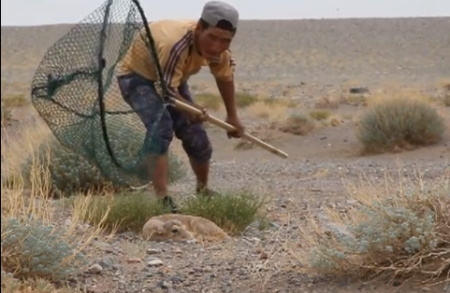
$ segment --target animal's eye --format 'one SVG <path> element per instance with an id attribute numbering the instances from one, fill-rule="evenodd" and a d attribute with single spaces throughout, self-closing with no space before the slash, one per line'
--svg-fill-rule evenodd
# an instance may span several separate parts
<path id="1" fill-rule="evenodd" d="M 178 233 L 178 230 L 176 229 L 172 229 L 172 233 Z"/>

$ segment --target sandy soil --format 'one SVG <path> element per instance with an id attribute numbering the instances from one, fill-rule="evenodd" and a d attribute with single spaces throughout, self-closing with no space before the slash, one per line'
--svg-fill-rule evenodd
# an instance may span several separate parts
<path id="1" fill-rule="evenodd" d="M 301 242 L 293 226 L 301 220 L 291 220 L 287 215 L 300 218 L 305 214 L 305 206 L 320 208 L 327 204 L 345 201 L 342 177 L 354 179 L 363 172 L 378 176 L 386 169 L 395 172 L 400 161 L 406 172 L 412 173 L 414 168 L 427 169 L 425 176 L 430 179 L 440 176 L 449 165 L 450 153 L 450 132 L 446 133 L 444 140 L 436 145 L 411 151 L 370 156 L 358 156 L 359 144 L 354 135 L 353 118 L 364 110 L 364 106 L 340 104 L 331 110 L 342 121 L 335 127 L 319 127 L 304 137 L 266 129 L 267 133 L 258 132 L 291 156 L 285 161 L 256 147 L 246 150 L 235 150 L 236 142 L 228 140 L 222 130 L 212 127 L 208 128 L 215 148 L 211 183 L 218 189 L 254 187 L 255 191 L 270 191 L 276 198 L 271 216 L 277 226 L 262 234 L 253 228 L 243 237 L 235 239 L 233 247 L 195 247 L 187 245 L 143 243 L 136 235 L 119 235 L 113 244 L 100 243 L 101 248 L 94 258 L 105 265 L 103 275 L 87 276 L 86 282 L 93 292 L 316 292 L 450 292 L 442 286 L 430 288 L 411 283 L 400 286 L 386 285 L 384 280 L 369 284 L 344 280 L 338 283 L 322 278 L 313 278 L 291 270 L 285 270 L 295 265 L 289 250 L 275 250 L 280 244 L 274 235 L 285 233 L 294 243 Z M 371 92 L 389 91 L 393 88 L 422 92 L 434 97 L 441 95 L 440 83 L 450 78 L 450 18 L 407 19 L 244 21 L 239 31 L 233 50 L 237 61 L 236 80 L 238 90 L 245 90 L 265 97 L 290 99 L 296 104 L 295 108 L 310 110 L 325 97 L 341 98 L 348 95 L 350 86 L 367 86 Z M 1 27 L 2 94 L 27 93 L 34 71 L 48 47 L 70 28 L 66 25 L 27 28 Z M 127 260 L 138 257 L 144 259 L 150 247 L 165 265 L 157 268 L 147 267 L 144 262 L 130 264 Z M 212 79 L 205 71 L 191 80 L 196 92 L 214 90 Z M 14 109 L 13 117 L 21 121 L 13 126 L 19 132 L 21 125 L 38 119 L 31 108 Z M 242 118 L 251 130 L 264 123 L 264 118 L 257 118 L 257 109 L 241 110 Z M 182 194 L 193 188 L 193 179 L 192 175 L 172 188 Z M 262 246 L 271 256 L 269 261 L 261 260 L 256 248 Z M 440 110 L 450 127 L 450 108 L 442 106 Z M 251 244 L 252 238 L 258 238 L 261 243 Z M 224 110 L 213 113 L 223 118 Z M 263 270 L 254 269 L 258 264 L 263 265 Z M 181 251 L 174 256 L 173 250 Z"/>

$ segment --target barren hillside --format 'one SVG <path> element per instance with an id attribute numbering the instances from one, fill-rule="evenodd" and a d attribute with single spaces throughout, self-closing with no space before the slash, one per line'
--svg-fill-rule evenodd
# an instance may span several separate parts
<path id="1" fill-rule="evenodd" d="M 364 19 L 318 20 L 254 21 L 242 21 L 233 49 L 239 66 L 237 72 L 238 76 L 247 80 L 268 80 L 279 83 L 310 81 L 325 83 L 341 82 L 346 80 L 363 79 L 367 82 L 391 80 L 391 79 L 423 82 L 444 75 L 450 75 L 450 71 L 447 64 L 450 64 L 450 18 L 405 18 L 403 19 Z M 70 29 L 72 25 L 63 24 L 59 25 L 32 27 L 1 27 L 2 77 L 11 80 L 30 78 L 39 61 L 49 46 Z M 80 42 L 86 41 L 82 36 Z"/>

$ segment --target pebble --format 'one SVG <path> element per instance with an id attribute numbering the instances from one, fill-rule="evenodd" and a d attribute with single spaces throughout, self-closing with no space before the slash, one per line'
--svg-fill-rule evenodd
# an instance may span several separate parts
<path id="1" fill-rule="evenodd" d="M 153 257 L 151 257 L 147 259 L 147 265 L 153 267 L 162 266 L 163 264 L 162 260 L 158 259 L 160 258 Z"/>
<path id="2" fill-rule="evenodd" d="M 91 265 L 88 269 L 88 272 L 94 274 L 98 274 L 102 272 L 103 271 L 103 267 L 101 265 L 97 264 L 95 264 Z"/>

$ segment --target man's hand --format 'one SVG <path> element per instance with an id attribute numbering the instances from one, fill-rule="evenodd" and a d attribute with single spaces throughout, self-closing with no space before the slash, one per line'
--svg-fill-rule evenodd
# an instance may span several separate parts
<path id="1" fill-rule="evenodd" d="M 228 138 L 241 138 L 244 133 L 245 129 L 243 125 L 241 124 L 240 119 L 236 116 L 227 116 L 225 122 L 235 127 L 236 129 L 236 131 L 230 132 L 227 133 Z"/>
<path id="2" fill-rule="evenodd" d="M 202 107 L 197 104 L 193 103 L 188 103 L 192 106 L 196 108 L 201 111 L 201 114 L 196 114 L 189 112 L 186 113 L 188 117 L 189 120 L 193 123 L 198 123 L 207 121 L 208 117 L 208 114 L 206 109 Z"/>
<path id="3" fill-rule="evenodd" d="M 176 99 L 197 109 L 201 111 L 202 112 L 201 114 L 193 113 L 189 111 L 179 110 L 181 111 L 185 114 L 190 122 L 194 123 L 198 123 L 206 121 L 208 117 L 208 113 L 207 113 L 206 109 L 195 103 L 188 101 L 181 96 L 182 95 L 178 95 L 177 94 Z"/>

